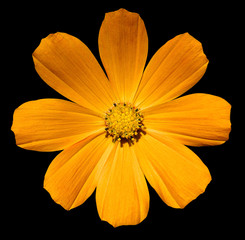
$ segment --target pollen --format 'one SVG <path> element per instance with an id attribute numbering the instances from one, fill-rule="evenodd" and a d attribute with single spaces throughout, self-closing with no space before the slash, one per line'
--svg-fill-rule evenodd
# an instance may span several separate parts
<path id="1" fill-rule="evenodd" d="M 143 122 L 143 115 L 141 114 L 139 109 L 135 107 L 128 103 L 114 103 L 112 108 L 111 108 L 106 112 L 105 117 L 105 122 L 107 134 L 111 136 L 113 140 L 113 142 L 120 141 L 123 139 L 125 139 L 131 142 L 135 142 L 135 138 L 138 134 L 139 130 L 143 128 L 144 127 Z"/>

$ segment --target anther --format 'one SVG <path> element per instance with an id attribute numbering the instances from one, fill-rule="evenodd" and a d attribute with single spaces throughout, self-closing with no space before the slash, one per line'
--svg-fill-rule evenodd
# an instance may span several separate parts
<path id="1" fill-rule="evenodd" d="M 123 103 L 114 102 L 113 107 L 109 109 L 106 113 L 105 118 L 105 126 L 106 124 L 105 132 L 106 130 L 108 135 L 112 136 L 113 142 L 120 141 L 124 138 L 128 140 L 129 141 L 134 142 L 135 140 L 134 136 L 137 136 L 140 129 L 142 129 L 143 123 L 143 116 L 140 112 L 138 108 L 133 107 L 130 103 Z"/>

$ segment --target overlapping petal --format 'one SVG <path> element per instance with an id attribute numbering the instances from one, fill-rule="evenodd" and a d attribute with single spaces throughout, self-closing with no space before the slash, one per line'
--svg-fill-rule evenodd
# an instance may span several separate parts
<path id="1" fill-rule="evenodd" d="M 141 79 L 147 56 L 148 50 L 148 39 L 147 34 L 143 20 L 140 18 L 139 14 L 126 11 L 124 8 L 117 11 L 108 13 L 107 13 L 101 27 L 99 34 L 99 50 L 102 62 L 107 73 L 108 77 L 117 93 L 120 98 L 115 100 L 132 102 L 135 93 Z"/>
<path id="2" fill-rule="evenodd" d="M 104 123 L 103 119 L 95 115 L 92 111 L 82 107 L 75 103 L 69 101 L 57 99 L 43 99 L 39 100 L 27 102 L 16 109 L 14 113 L 12 129 L 14 131 L 17 145 L 26 149 L 40 151 L 54 151 L 61 150 L 95 133 L 99 134 L 104 131 Z"/>
<path id="3" fill-rule="evenodd" d="M 148 181 L 165 203 L 170 206 L 176 208 L 183 208 L 202 193 L 204 192 L 208 184 L 212 180 L 208 169 L 196 155 L 189 149 L 176 141 L 162 137 L 157 139 L 148 134 L 142 136 L 135 146 L 135 151 L 142 170 Z"/>
<path id="4" fill-rule="evenodd" d="M 231 107 L 229 103 L 223 99 L 214 95 L 197 93 L 178 98 L 170 102 L 149 108 L 143 111 L 144 117 L 144 122 L 147 127 L 147 131 L 159 136 L 165 136 L 167 135 L 172 137 L 182 144 L 193 146 L 218 145 L 223 143 L 228 140 L 231 128 L 230 117 L 230 113 Z"/>
<path id="5" fill-rule="evenodd" d="M 58 32 L 60 33 L 51 34 L 42 40 L 40 44 L 33 54 L 33 58 L 36 70 L 40 76 L 47 84 L 67 98 L 81 105 L 100 113 L 105 112 L 111 105 L 115 98 L 113 95 L 113 91 L 110 86 L 109 82 L 99 64 L 87 46 L 78 39 L 68 34 Z"/>
<path id="6" fill-rule="evenodd" d="M 103 169 L 101 176 L 99 180 L 96 192 L 96 199 L 98 211 L 100 218 L 108 222 L 115 227 L 122 225 L 134 225 L 139 223 L 144 220 L 147 215 L 149 206 L 149 195 L 147 185 L 145 179 L 133 150 L 126 142 L 122 147 L 120 143 L 115 143 L 116 148 L 109 157 L 107 162 Z"/>
<path id="7" fill-rule="evenodd" d="M 45 176 L 44 187 L 50 194 L 53 200 L 67 210 L 74 208 L 80 205 L 92 194 L 96 187 L 102 169 L 114 146 L 114 144 L 102 134 L 98 136 L 93 135 L 69 147 L 59 154 L 52 162 L 49 167 Z"/>
<path id="8" fill-rule="evenodd" d="M 166 102 L 181 95 L 189 89 L 199 81 L 205 72 L 208 64 L 208 61 L 203 51 L 201 43 L 189 34 L 185 33 L 177 36 L 169 41 L 160 48 L 152 58 L 146 68 L 143 75 L 142 80 L 138 89 L 136 98 L 135 99 L 135 105 L 143 109 Z"/>

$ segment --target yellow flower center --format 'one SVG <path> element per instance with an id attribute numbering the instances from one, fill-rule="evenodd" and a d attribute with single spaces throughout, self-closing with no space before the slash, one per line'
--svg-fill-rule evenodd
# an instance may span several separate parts
<path id="1" fill-rule="evenodd" d="M 105 116 L 105 124 L 106 126 L 105 131 L 106 129 L 108 135 L 112 136 L 113 140 L 113 142 L 120 141 L 123 139 L 127 139 L 129 141 L 134 142 L 139 130 L 143 128 L 143 116 L 140 112 L 138 108 L 133 107 L 131 104 L 125 103 L 114 103 L 112 108 L 109 109 Z"/>

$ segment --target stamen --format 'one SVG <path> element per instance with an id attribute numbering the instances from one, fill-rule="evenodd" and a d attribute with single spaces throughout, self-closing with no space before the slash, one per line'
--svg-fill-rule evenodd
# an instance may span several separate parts
<path id="1" fill-rule="evenodd" d="M 138 131 L 143 128 L 143 115 L 141 114 L 139 109 L 132 106 L 131 104 L 127 103 L 113 103 L 113 107 L 111 108 L 106 112 L 105 119 L 106 130 L 108 135 L 112 136 L 113 142 L 120 141 L 123 139 L 126 139 L 131 142 L 135 142 L 135 136 L 139 135 L 138 134 Z"/>

